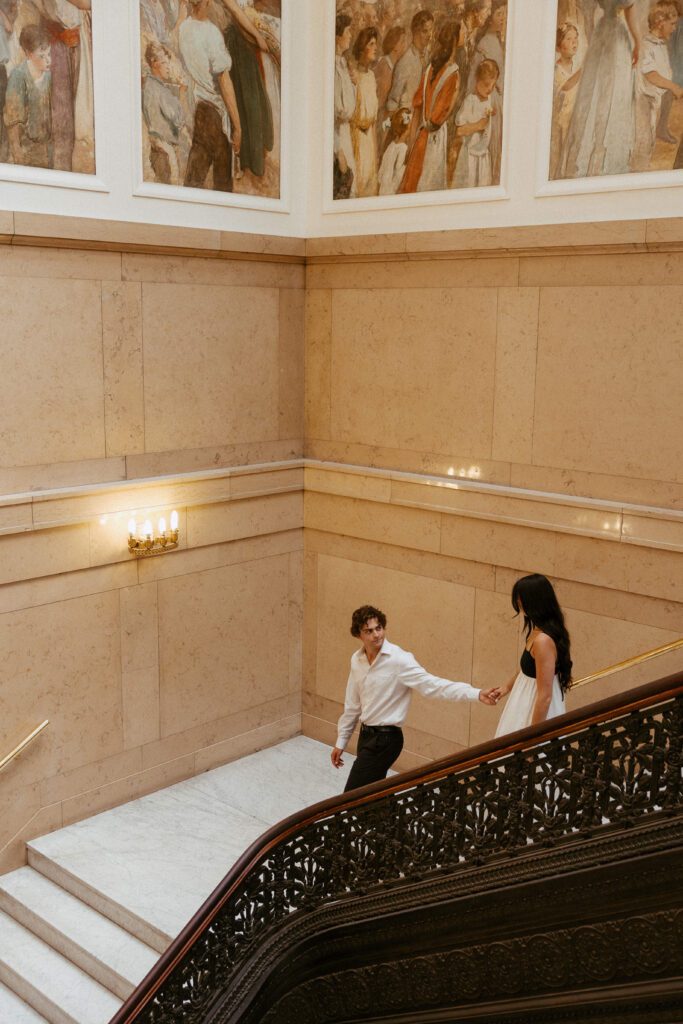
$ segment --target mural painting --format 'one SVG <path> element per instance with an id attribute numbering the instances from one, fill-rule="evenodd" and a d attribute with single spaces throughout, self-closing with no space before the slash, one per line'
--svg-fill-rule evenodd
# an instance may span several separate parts
<path id="1" fill-rule="evenodd" d="M 568 179 L 604 175 L 683 168 L 683 4 L 678 0 L 559 0 L 558 10 L 549 178 Z"/>
<path id="2" fill-rule="evenodd" d="M 500 183 L 503 130 L 503 96 L 506 47 L 507 0 L 336 0 L 335 53 L 333 198 L 343 199 L 490 186 Z"/>
<path id="3" fill-rule="evenodd" d="M 140 0 L 144 181 L 268 197 L 280 197 L 280 171 L 281 0 Z"/>
<path id="4" fill-rule="evenodd" d="M 95 174 L 94 110 L 91 0 L 0 0 L 0 162 L 23 166 Z"/>

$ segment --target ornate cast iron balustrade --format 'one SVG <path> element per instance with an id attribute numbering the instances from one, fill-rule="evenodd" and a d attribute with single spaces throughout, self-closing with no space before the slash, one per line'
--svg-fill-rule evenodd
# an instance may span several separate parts
<path id="1" fill-rule="evenodd" d="M 286 921 L 331 902 L 454 873 L 469 866 L 580 841 L 674 814 L 683 808 L 683 678 L 679 675 L 555 719 L 551 730 L 544 723 L 431 766 L 427 773 L 414 772 L 320 804 L 272 829 L 246 853 L 114 1019 L 113 1024 L 199 1024 L 219 992 L 225 994 L 235 973 L 260 943 Z"/>

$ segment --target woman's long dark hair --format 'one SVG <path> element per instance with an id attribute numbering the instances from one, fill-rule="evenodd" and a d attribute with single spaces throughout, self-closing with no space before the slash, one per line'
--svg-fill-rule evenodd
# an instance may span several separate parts
<path id="1" fill-rule="evenodd" d="M 460 21 L 453 19 L 449 19 L 442 26 L 438 34 L 436 50 L 431 60 L 432 72 L 433 78 L 449 60 L 453 55 L 455 46 L 460 37 L 461 27 Z"/>
<path id="2" fill-rule="evenodd" d="M 543 574 L 531 574 L 517 580 L 513 586 L 511 598 L 513 607 L 516 613 L 523 613 L 526 635 L 527 639 L 534 627 L 552 637 L 557 650 L 556 669 L 563 695 L 570 688 L 572 680 L 571 675 L 570 638 L 564 622 L 564 617 L 551 583 Z"/>

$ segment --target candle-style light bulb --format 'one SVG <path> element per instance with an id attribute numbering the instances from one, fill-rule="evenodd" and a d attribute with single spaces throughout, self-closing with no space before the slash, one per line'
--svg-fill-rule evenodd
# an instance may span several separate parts
<path id="1" fill-rule="evenodd" d="M 170 521 L 171 525 L 171 530 L 175 532 L 178 528 L 179 519 L 177 511 L 171 511 L 171 517 Z"/>
<path id="2" fill-rule="evenodd" d="M 128 522 L 128 529 L 129 537 L 134 538 L 136 531 L 136 522 L 134 518 L 130 518 Z"/>
<path id="3" fill-rule="evenodd" d="M 152 537 L 152 525 L 149 519 L 144 522 L 143 531 L 145 537 L 151 539 Z"/>
<path id="4" fill-rule="evenodd" d="M 164 517 L 160 517 L 158 527 L 160 536 L 166 534 L 166 521 Z"/>

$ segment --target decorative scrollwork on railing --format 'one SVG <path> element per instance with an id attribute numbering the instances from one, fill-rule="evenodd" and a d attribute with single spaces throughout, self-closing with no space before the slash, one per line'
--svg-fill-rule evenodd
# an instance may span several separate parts
<path id="1" fill-rule="evenodd" d="M 260 943 L 281 924 L 325 904 L 450 873 L 491 860 L 578 841 L 679 811 L 683 802 L 682 764 L 683 695 L 572 731 L 487 760 L 420 781 L 405 784 L 321 816 L 284 834 L 261 854 L 237 887 L 231 890 L 209 924 L 193 942 L 145 1007 L 125 1020 L 143 1024 L 199 1024 L 219 993 L 225 993 L 235 972 Z"/>

